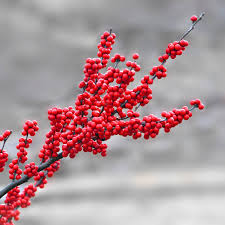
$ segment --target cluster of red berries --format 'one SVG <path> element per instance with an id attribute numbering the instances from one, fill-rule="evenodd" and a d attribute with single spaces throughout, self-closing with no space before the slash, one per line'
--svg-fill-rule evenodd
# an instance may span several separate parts
<path id="1" fill-rule="evenodd" d="M 19 140 L 19 144 L 15 147 L 19 150 L 17 154 L 18 158 L 19 159 L 21 163 L 25 163 L 27 160 L 28 159 L 27 156 L 28 152 L 27 154 L 26 148 L 30 148 L 29 147 L 32 142 L 32 139 L 30 138 L 20 138 Z"/>
<path id="2" fill-rule="evenodd" d="M 18 158 L 18 163 L 25 163 L 27 160 L 28 159 L 27 156 L 28 153 L 27 153 L 26 149 L 29 148 L 31 143 L 32 143 L 32 139 L 27 137 L 30 135 L 31 136 L 35 136 L 36 132 L 40 129 L 39 128 L 37 125 L 37 121 L 34 120 L 34 121 L 27 120 L 24 124 L 22 134 L 24 136 L 26 136 L 26 138 L 20 138 L 19 140 L 19 144 L 15 147 L 19 150 L 17 154 Z"/>
<path id="3" fill-rule="evenodd" d="M 12 131 L 8 130 L 7 130 L 2 134 L 4 135 L 0 135 L 0 142 L 6 140 L 7 140 L 7 138 L 11 135 Z"/>
<path id="4" fill-rule="evenodd" d="M 155 76 L 159 79 L 163 78 L 161 77 L 166 77 L 167 75 L 166 71 L 167 71 L 165 67 L 162 65 L 157 66 L 153 67 L 151 71 L 150 70 L 150 75 L 153 76 Z"/>
<path id="5" fill-rule="evenodd" d="M 7 194 L 5 201 L 5 205 L 0 205 L 0 215 L 2 215 L 2 219 L 6 220 L 8 223 L 8 225 L 10 224 L 10 225 L 14 224 L 12 222 L 12 218 L 15 220 L 19 220 L 19 217 L 20 213 L 18 209 L 17 208 L 21 206 L 21 199 L 19 187 L 15 187 L 14 189 L 10 190 Z M 7 225 L 7 223 L 5 224 Z"/>
<path id="6" fill-rule="evenodd" d="M 162 128 L 162 124 L 160 122 L 160 118 L 157 117 L 153 115 L 148 115 L 150 116 L 145 116 L 141 122 L 140 120 L 140 124 L 138 128 L 140 132 L 144 134 L 144 139 L 154 138 L 159 134 L 159 130 Z M 140 135 L 141 134 L 137 135 L 140 136 Z"/>
<path id="7" fill-rule="evenodd" d="M 52 177 L 56 171 L 58 171 L 60 167 L 60 161 L 57 161 L 52 164 L 47 168 L 46 169 L 48 177 Z"/>
<path id="8" fill-rule="evenodd" d="M 116 79 L 116 83 L 121 85 L 120 86 L 124 89 L 126 89 L 126 88 L 130 83 L 130 82 L 134 81 L 134 77 L 135 73 L 133 70 L 128 70 L 126 67 L 124 70 L 120 71 L 119 72 L 117 77 L 117 74 L 114 74 L 114 76 Z M 135 70 L 135 72 L 137 67 L 136 63 L 131 67 L 136 69 Z M 115 71 L 116 73 L 116 70 Z M 110 86 L 109 87 L 110 89 Z"/>
<path id="9" fill-rule="evenodd" d="M 39 129 L 35 120 L 33 121 L 27 120 L 24 124 L 22 134 L 24 136 L 26 136 L 26 138 L 21 138 L 19 139 L 19 143 L 16 147 L 18 150 L 17 155 L 17 159 L 12 160 L 12 161 L 9 165 L 9 178 L 13 180 L 15 179 L 18 180 L 20 179 L 23 172 L 22 169 L 19 168 L 19 164 L 22 164 L 26 162 L 28 158 L 27 155 L 28 153 L 26 149 L 29 148 L 31 143 L 32 143 L 32 139 L 27 137 L 29 136 L 27 135 L 34 136 Z"/>
<path id="10" fill-rule="evenodd" d="M 1 150 L 0 148 L 0 172 L 3 172 L 4 170 L 5 165 L 8 160 L 8 154 L 4 149 L 4 147 L 5 143 L 11 134 L 12 132 L 8 130 L 7 130 L 2 134 L 4 135 L 0 135 L 0 142 L 3 141 L 3 145 Z"/>
<path id="11" fill-rule="evenodd" d="M 35 191 L 36 193 L 37 189 L 33 184 L 29 184 L 27 187 L 26 186 L 21 194 L 18 186 L 8 192 L 5 201 L 5 205 L 0 205 L 0 216 L 1 214 L 0 220 L 0 224 L 3 225 L 13 225 L 12 219 L 17 220 L 15 221 L 19 220 L 19 217 L 20 213 L 18 209 L 19 207 L 24 208 L 25 208 L 31 204 L 30 199 L 35 196 Z"/>
<path id="12" fill-rule="evenodd" d="M 36 190 L 37 192 L 37 186 L 36 188 L 33 184 L 29 184 L 27 187 L 26 186 L 20 196 L 21 200 L 21 204 L 20 206 L 21 208 L 25 208 L 29 206 L 31 204 L 30 199 L 35 196 Z"/>
<path id="13" fill-rule="evenodd" d="M 35 120 L 33 121 L 27 120 L 24 125 L 23 128 L 22 135 L 24 136 L 31 135 L 29 136 L 34 136 L 35 134 L 39 129 L 39 127 L 37 125 L 37 121 Z"/>
<path id="14" fill-rule="evenodd" d="M 37 189 L 33 184 L 29 184 L 28 186 L 24 188 L 23 193 L 20 195 L 24 195 L 30 198 L 35 196 L 35 191 L 36 193 Z"/>
<path id="15" fill-rule="evenodd" d="M 166 118 L 162 123 L 165 132 L 169 132 L 171 128 L 176 126 L 182 122 L 184 120 L 182 119 L 187 120 L 192 116 L 192 112 L 189 110 L 187 106 L 185 106 L 181 108 L 183 109 L 173 109 L 173 110 L 169 112 L 164 111 L 161 115 Z"/>
<path id="16" fill-rule="evenodd" d="M 45 173 L 42 171 L 40 171 L 37 176 L 34 177 L 35 182 L 36 180 L 35 185 L 37 187 L 44 188 L 45 184 L 47 184 L 47 181 Z"/>
<path id="17" fill-rule="evenodd" d="M 37 175 L 38 173 L 38 167 L 34 162 L 30 162 L 32 163 L 25 165 L 24 174 L 28 176 L 30 178 Z"/>
<path id="18" fill-rule="evenodd" d="M 204 109 L 204 105 L 202 103 L 200 99 L 198 99 L 190 101 L 190 105 L 195 106 L 201 110 Z"/>
<path id="19" fill-rule="evenodd" d="M 167 48 L 166 49 L 166 54 L 163 54 L 165 55 L 159 57 L 158 60 L 163 63 L 170 57 L 171 59 L 175 59 L 177 55 L 182 55 L 182 54 L 185 49 L 185 46 L 186 48 L 189 44 L 188 41 L 184 40 L 179 40 L 181 41 L 175 41 L 171 43 L 169 43 Z"/>
<path id="20" fill-rule="evenodd" d="M 143 106 L 149 103 L 149 102 L 152 98 L 152 90 L 149 86 L 149 83 L 145 83 L 143 84 L 138 86 L 131 91 L 131 97 L 134 92 L 136 96 L 135 97 L 128 100 L 127 101 L 129 102 L 125 104 L 125 107 L 129 109 L 134 109 L 132 108 L 138 104 L 138 103 L 142 106 Z M 127 94 L 125 97 L 126 99 L 129 98 Z M 134 97 L 134 94 L 133 95 Z"/>
<path id="21" fill-rule="evenodd" d="M 19 214 L 20 214 L 19 210 L 18 210 L 13 207 L 15 206 L 10 204 L 6 204 L 4 205 L 0 205 L 0 216 L 1 214 L 0 220 L 0 224 L 3 225 L 13 225 L 12 219 L 16 220 L 15 221 L 19 220 Z"/>
<path id="22" fill-rule="evenodd" d="M 114 57 L 111 58 L 111 62 L 113 63 L 118 62 L 124 62 L 125 60 L 125 56 L 121 56 L 120 54 L 115 54 Z"/>
<path id="23" fill-rule="evenodd" d="M 136 62 L 128 61 L 127 60 L 126 65 L 128 68 L 129 66 L 131 71 L 132 69 L 137 72 L 141 70 L 140 64 L 139 66 Z"/>
<path id="24" fill-rule="evenodd" d="M 103 68 L 106 67 L 107 64 L 109 59 L 110 59 L 110 53 L 112 49 L 112 46 L 115 42 L 115 40 L 114 40 L 116 37 L 115 33 L 107 32 L 108 31 L 104 32 L 102 36 L 101 35 L 101 40 L 97 47 L 98 47 L 98 51 L 99 50 L 97 54 L 98 57 L 102 58 L 102 66 Z"/>
<path id="25" fill-rule="evenodd" d="M 84 69 L 83 71 L 85 76 L 84 79 L 79 85 L 80 88 L 84 88 L 89 84 L 86 82 L 91 81 L 95 81 L 96 78 L 97 80 L 98 75 L 98 71 L 103 68 L 103 66 L 102 61 L 98 58 L 88 58 L 84 67 Z"/>
<path id="26" fill-rule="evenodd" d="M 4 202 L 9 205 L 14 205 L 12 206 L 17 207 L 21 204 L 20 195 L 20 191 L 19 187 L 15 187 L 14 189 L 10 190 L 7 194 L 6 198 Z"/>
<path id="27" fill-rule="evenodd" d="M 66 137 L 64 132 L 62 136 L 61 137 L 61 133 L 65 131 L 69 128 L 74 127 L 72 124 L 75 122 L 71 121 L 74 119 L 74 115 L 75 111 L 72 107 L 65 108 L 63 109 L 54 107 L 54 108 L 48 110 L 48 118 L 50 121 L 51 129 L 46 135 L 45 143 L 39 154 L 39 157 L 43 163 L 44 162 L 46 161 L 51 157 L 57 157 L 60 150 L 60 142 L 63 142 Z"/>
<path id="28" fill-rule="evenodd" d="M 3 172 L 4 170 L 5 164 L 8 160 L 8 154 L 5 150 L 1 150 L 0 148 L 0 172 Z"/>
<path id="29" fill-rule="evenodd" d="M 75 107 L 61 108 L 55 107 L 48 110 L 48 118 L 51 126 L 50 130 L 46 135 L 45 142 L 39 154 L 40 164 L 38 167 L 34 162 L 27 164 L 23 170 L 19 166 L 27 161 L 27 149 L 33 141 L 29 136 L 34 136 L 39 129 L 36 121 L 26 121 L 23 127 L 22 135 L 26 138 L 20 138 L 17 147 L 18 151 L 17 156 L 9 165 L 9 178 L 15 183 L 21 184 L 23 180 L 27 181 L 32 177 L 35 184 L 28 184 L 21 193 L 19 187 L 12 188 L 6 195 L 5 205 L 0 205 L 0 225 L 12 225 L 12 219 L 19 220 L 19 214 L 18 207 L 24 208 L 30 205 L 30 199 L 35 196 L 37 188 L 44 188 L 47 183 L 47 177 L 52 177 L 60 168 L 61 159 L 67 157 L 74 158 L 80 151 L 89 152 L 95 155 L 99 154 L 104 157 L 107 155 L 107 146 L 105 142 L 113 136 L 118 135 L 125 137 L 130 136 L 135 140 L 143 136 L 146 139 L 155 138 L 163 128 L 166 133 L 185 120 L 188 120 L 192 115 L 191 111 L 195 108 L 202 110 L 204 106 L 199 99 L 193 100 L 189 103 L 193 106 L 190 110 L 186 105 L 180 109 L 174 109 L 168 112 L 163 111 L 160 118 L 151 114 L 140 119 L 140 115 L 136 110 L 141 106 L 145 106 L 152 98 L 152 89 L 150 88 L 155 78 L 161 79 L 167 76 L 167 70 L 164 65 L 169 58 L 173 59 L 182 54 L 188 44 L 185 40 L 176 41 L 169 44 L 164 55 L 159 57 L 161 64 L 152 68 L 149 75 L 145 75 L 141 80 L 141 84 L 132 89 L 128 89 L 128 85 L 134 81 L 136 72 L 139 72 L 142 68 L 136 63 L 140 56 L 136 53 L 132 55 L 133 61 L 126 61 L 125 57 L 119 54 L 115 54 L 111 59 L 113 66 L 107 66 L 110 61 L 110 54 L 112 50 L 112 46 L 115 42 L 116 35 L 110 31 L 104 33 L 98 46 L 97 58 L 88 58 L 83 68 L 84 80 L 78 85 L 82 92 L 77 97 L 75 101 Z M 0 152 L 0 172 L 4 170 L 5 163 L 8 159 L 8 155 L 3 149 L 6 141 L 11 133 L 10 131 L 6 131 L 0 138 L 0 141 L 4 141 L 2 149 Z M 202 18 L 191 17 L 192 24 L 192 28 Z M 119 68 L 123 62 L 126 68 Z M 102 70 L 107 67 L 106 71 Z"/>
<path id="30" fill-rule="evenodd" d="M 128 61 L 127 60 L 126 65 L 128 68 L 129 66 L 131 71 L 132 69 L 137 72 L 140 71 L 141 68 L 140 65 L 137 64 L 136 61 L 139 57 L 139 54 L 138 53 L 134 53 L 132 56 L 132 57 L 134 60 L 134 62 L 130 61 Z"/>
<path id="31" fill-rule="evenodd" d="M 13 179 L 12 180 L 14 179 L 19 180 L 21 178 L 21 174 L 24 172 L 20 169 L 18 163 L 19 165 L 19 161 L 18 159 L 14 159 L 9 165 L 9 179 Z"/>

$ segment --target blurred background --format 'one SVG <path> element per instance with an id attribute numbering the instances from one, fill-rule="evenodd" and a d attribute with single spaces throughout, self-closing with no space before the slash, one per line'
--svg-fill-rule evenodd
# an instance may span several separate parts
<path id="1" fill-rule="evenodd" d="M 143 116 L 152 113 L 159 115 L 161 111 L 187 105 L 192 98 L 201 98 L 207 108 L 201 112 L 196 110 L 191 120 L 175 128 L 168 135 L 162 132 L 156 139 L 135 141 L 130 138 L 114 137 L 108 142 L 109 148 L 108 157 L 104 158 L 81 152 L 74 160 L 67 159 L 63 161 L 61 169 L 49 183 L 46 189 L 39 191 L 38 196 L 33 199 L 31 207 L 21 210 L 21 220 L 15 224 L 50 225 L 70 224 L 91 225 L 125 225 L 149 224 L 160 225 L 225 225 L 224 207 L 225 203 L 225 123 L 224 118 L 225 110 L 224 71 L 225 33 L 225 0 L 190 0 L 186 1 L 174 0 L 126 0 L 122 1 L 94 0 L 0 0 L 0 6 L 0 131 L 11 128 L 14 132 L 6 145 L 11 158 L 17 153 L 15 149 L 23 122 L 27 119 L 38 120 L 40 128 L 29 154 L 32 159 L 37 160 L 37 154 L 43 143 L 44 136 L 48 129 L 47 111 L 49 107 L 74 105 L 75 97 L 79 93 L 78 82 L 82 80 L 83 65 L 87 57 L 96 57 L 98 43 L 101 33 L 112 27 L 117 36 L 113 54 L 118 52 L 130 58 L 133 52 L 139 52 L 142 71 L 136 77 L 136 85 L 140 80 L 142 75 L 147 73 L 153 66 L 158 64 L 157 59 L 164 51 L 170 41 L 176 40 L 189 28 L 190 22 L 189 18 L 194 14 L 198 15 L 203 11 L 207 12 L 205 18 L 187 38 L 190 44 L 182 57 L 178 57 L 175 61 L 169 60 L 167 65 L 168 75 L 166 79 L 157 81 L 153 86 L 153 100 L 140 111 Z M 1 174 L 1 188 L 9 182 L 6 174 Z"/>

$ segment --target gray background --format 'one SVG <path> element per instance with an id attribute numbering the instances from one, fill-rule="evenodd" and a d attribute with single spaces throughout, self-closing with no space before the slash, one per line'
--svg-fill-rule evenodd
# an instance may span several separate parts
<path id="1" fill-rule="evenodd" d="M 158 56 L 163 53 L 168 43 L 177 39 L 189 27 L 191 15 L 206 11 L 206 17 L 196 28 L 187 39 L 190 44 L 183 56 L 174 61 L 168 60 L 168 75 L 166 79 L 155 82 L 153 86 L 153 101 L 141 110 L 142 115 L 153 113 L 159 116 L 161 111 L 185 105 L 193 98 L 201 98 L 206 105 L 206 109 L 202 112 L 196 111 L 192 119 L 173 130 L 168 134 L 161 133 L 156 139 L 147 141 L 143 140 L 134 141 L 130 138 L 114 137 L 109 141 L 109 154 L 105 159 L 81 152 L 74 160 L 64 159 L 61 169 L 49 183 L 46 189 L 40 191 L 37 198 L 33 199 L 32 206 L 21 211 L 21 219 L 17 224 L 46 225 L 50 224 L 115 225 L 125 224 L 134 225 L 138 224 L 171 225 L 224 225 L 225 221 L 224 207 L 225 203 L 225 149 L 225 124 L 224 120 L 225 108 L 224 82 L 225 22 L 225 0 L 190 0 L 186 1 L 176 0 L 127 0 L 123 1 L 93 0 L 0 0 L 0 98 L 1 106 L 0 117 L 1 131 L 11 128 L 14 132 L 7 145 L 11 159 L 16 153 L 15 148 L 24 119 L 35 119 L 39 121 L 40 130 L 29 153 L 31 158 L 36 160 L 38 150 L 43 144 L 44 135 L 48 130 L 47 109 L 55 105 L 63 107 L 73 105 L 76 96 L 79 92 L 78 83 L 83 78 L 82 69 L 86 57 L 96 57 L 98 39 L 103 31 L 112 27 L 117 36 L 117 40 L 113 53 L 119 52 L 129 58 L 136 50 L 140 55 L 141 72 L 137 75 L 135 85 L 157 62 Z M 7 174 L 1 174 L 1 187 L 8 183 Z"/>

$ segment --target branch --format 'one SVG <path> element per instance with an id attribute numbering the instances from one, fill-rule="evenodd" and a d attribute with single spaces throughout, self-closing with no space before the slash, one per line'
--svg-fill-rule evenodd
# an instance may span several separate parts
<path id="1" fill-rule="evenodd" d="M 4 188 L 0 191 L 0 199 L 11 190 L 16 187 L 26 182 L 30 179 L 27 175 L 24 175 L 21 179 L 14 181 L 13 182 L 9 184 Z M 38 172 L 43 170 L 47 168 L 56 161 L 58 161 L 58 160 L 63 158 L 62 153 L 60 153 L 57 157 L 49 159 L 49 160 L 38 167 Z"/>
<path id="2" fill-rule="evenodd" d="M 180 39 L 180 41 L 186 37 L 195 27 L 195 26 L 198 22 L 202 20 L 202 19 L 205 14 L 205 12 L 201 13 L 197 20 L 195 22 L 194 21 L 192 25 L 187 32 L 186 31 Z"/>

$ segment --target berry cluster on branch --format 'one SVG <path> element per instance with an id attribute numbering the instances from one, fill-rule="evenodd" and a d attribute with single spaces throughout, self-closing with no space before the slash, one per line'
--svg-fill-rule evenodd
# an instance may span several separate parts
<path id="1" fill-rule="evenodd" d="M 190 101 L 191 109 L 185 106 L 180 109 L 174 109 L 168 112 L 164 111 L 161 114 L 162 118 L 151 114 L 140 118 L 140 114 L 137 111 L 139 107 L 144 106 L 152 100 L 152 91 L 151 86 L 157 79 L 161 79 L 167 77 L 167 71 L 165 64 L 169 58 L 174 59 L 179 55 L 182 55 L 185 49 L 188 45 L 188 41 L 184 39 L 202 18 L 204 14 L 198 16 L 191 16 L 191 27 L 182 37 L 179 41 L 175 41 L 169 44 L 165 51 L 165 54 L 159 57 L 159 65 L 153 67 L 148 74 L 143 76 L 139 85 L 132 89 L 128 89 L 129 84 L 135 80 L 135 74 L 141 70 L 141 68 L 137 61 L 139 57 L 138 53 L 133 54 L 131 61 L 127 60 L 124 55 L 116 54 L 110 58 L 112 47 L 115 42 L 116 36 L 111 30 L 104 32 L 98 45 L 98 49 L 97 58 L 88 58 L 84 66 L 84 78 L 79 85 L 81 92 L 77 97 L 75 101 L 75 107 L 70 106 L 65 108 L 54 107 L 48 110 L 48 118 L 50 122 L 50 130 L 46 135 L 45 142 L 39 153 L 40 164 L 32 162 L 27 163 L 28 157 L 28 149 L 32 142 L 32 138 L 39 129 L 36 121 L 26 121 L 23 127 L 22 136 L 19 140 L 17 156 L 9 164 L 9 178 L 12 182 L 0 191 L 0 199 L 5 195 L 4 203 L 0 205 L 0 225 L 12 225 L 14 220 L 18 220 L 20 212 L 19 209 L 28 207 L 31 203 L 31 199 L 35 196 L 38 188 L 44 188 L 47 183 L 48 178 L 53 176 L 60 168 L 60 163 L 63 158 L 75 158 L 80 151 L 89 152 L 95 155 L 99 154 L 104 157 L 107 156 L 107 146 L 106 141 L 116 134 L 124 137 L 131 136 L 134 140 L 143 136 L 144 139 L 155 138 L 162 128 L 165 132 L 170 132 L 171 129 L 191 117 L 193 109 L 197 108 L 201 110 L 205 107 L 199 99 Z M 8 160 L 8 153 L 4 148 L 7 140 L 12 132 L 7 129 L 0 138 L 0 142 L 4 142 L 0 151 L 0 172 L 2 172 Z M 30 182 L 24 189 L 20 189 L 20 185 L 30 181 Z M 119 68 L 120 63 L 124 63 L 125 68 Z M 111 58 L 112 66 L 108 66 Z"/>

